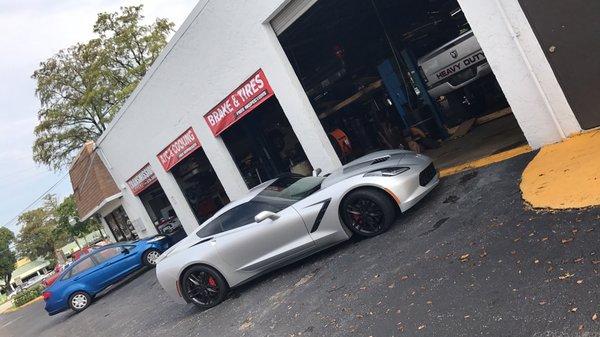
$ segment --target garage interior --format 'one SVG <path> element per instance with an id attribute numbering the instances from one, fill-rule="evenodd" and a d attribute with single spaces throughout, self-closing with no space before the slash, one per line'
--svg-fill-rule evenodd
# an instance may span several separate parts
<path id="1" fill-rule="evenodd" d="M 433 158 L 438 168 L 448 167 L 528 144 L 479 46 L 471 32 L 467 21 L 456 0 L 324 0 L 300 2 L 294 0 L 271 23 L 284 50 L 340 159 L 344 163 L 375 150 L 404 148 L 427 154 Z"/>
<path id="2" fill-rule="evenodd" d="M 172 168 L 172 173 L 183 193 L 199 224 L 204 222 L 230 201 L 203 149 L 199 148 L 190 154 L 184 159 Z"/>
<path id="3" fill-rule="evenodd" d="M 292 173 L 304 175 L 312 174 L 312 168 L 301 145 L 284 113 L 283 109 L 276 97 L 271 97 L 253 111 L 236 122 L 221 134 L 223 140 L 234 160 L 248 188 L 252 188 L 268 180 L 275 178 L 284 173 Z"/>
<path id="4" fill-rule="evenodd" d="M 145 190 L 138 195 L 158 233 L 169 236 L 173 242 L 177 242 L 186 237 L 187 235 L 184 230 L 178 217 L 162 187 L 158 181 L 156 181 Z"/>

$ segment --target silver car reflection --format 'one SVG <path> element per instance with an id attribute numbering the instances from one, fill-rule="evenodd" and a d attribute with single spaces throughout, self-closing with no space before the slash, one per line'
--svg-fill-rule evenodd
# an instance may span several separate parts
<path id="1" fill-rule="evenodd" d="M 254 188 L 244 197 L 227 205 L 186 238 L 162 254 L 155 268 L 159 282 L 171 297 L 183 303 L 193 303 L 204 309 L 217 305 L 225 298 L 229 289 L 240 285 L 264 273 L 295 261 L 348 239 L 353 235 L 368 237 L 382 233 L 392 225 L 398 215 L 412 207 L 439 183 L 438 174 L 430 158 L 408 151 L 393 150 L 376 152 L 353 161 L 328 175 L 307 177 L 288 175 L 264 183 Z"/>

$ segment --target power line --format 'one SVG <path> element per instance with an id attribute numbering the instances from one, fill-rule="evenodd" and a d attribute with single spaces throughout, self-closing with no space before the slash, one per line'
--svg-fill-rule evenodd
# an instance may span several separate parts
<path id="1" fill-rule="evenodd" d="M 19 216 L 42 199 L 51 191 L 57 186 L 68 176 L 68 172 L 67 172 L 54 184 L 41 195 L 32 202 L 14 217 L 3 226 L 7 227 L 12 223 L 19 218 Z"/>
<path id="2" fill-rule="evenodd" d="M 17 220 L 19 216 L 42 199 L 51 191 L 63 181 L 69 174 L 67 171 L 58 181 L 32 202 L 24 209 L 4 225 L 4 227 L 8 227 L 10 225 L 16 220 Z M 79 183 L 74 186 L 80 186 L 84 184 L 87 180 L 93 163 L 95 158 L 94 154 L 95 154 L 97 148 L 94 148 L 90 154 L 90 158 L 85 172 L 84 176 Z"/>

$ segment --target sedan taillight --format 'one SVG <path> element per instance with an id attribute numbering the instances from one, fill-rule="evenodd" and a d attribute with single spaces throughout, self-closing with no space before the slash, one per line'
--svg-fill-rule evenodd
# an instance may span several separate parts
<path id="1" fill-rule="evenodd" d="M 48 291 L 44 291 L 42 294 L 43 299 L 46 301 L 51 298 L 52 293 Z"/>

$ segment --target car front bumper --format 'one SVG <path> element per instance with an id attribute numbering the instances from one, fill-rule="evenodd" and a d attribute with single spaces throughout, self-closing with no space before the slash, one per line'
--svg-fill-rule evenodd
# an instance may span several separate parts
<path id="1" fill-rule="evenodd" d="M 389 194 L 391 194 L 399 205 L 401 211 L 404 212 L 411 208 L 421 200 L 439 184 L 439 174 L 433 165 L 432 161 L 428 157 L 420 156 L 419 159 L 423 161 L 418 165 L 411 166 L 410 170 L 396 177 L 388 177 L 385 184 L 381 184 Z"/>
<path id="2" fill-rule="evenodd" d="M 187 303 L 181 295 L 179 287 L 179 271 L 168 259 L 165 261 L 159 261 L 155 269 L 156 276 L 161 286 L 173 300 L 181 304 L 185 304 Z"/>

